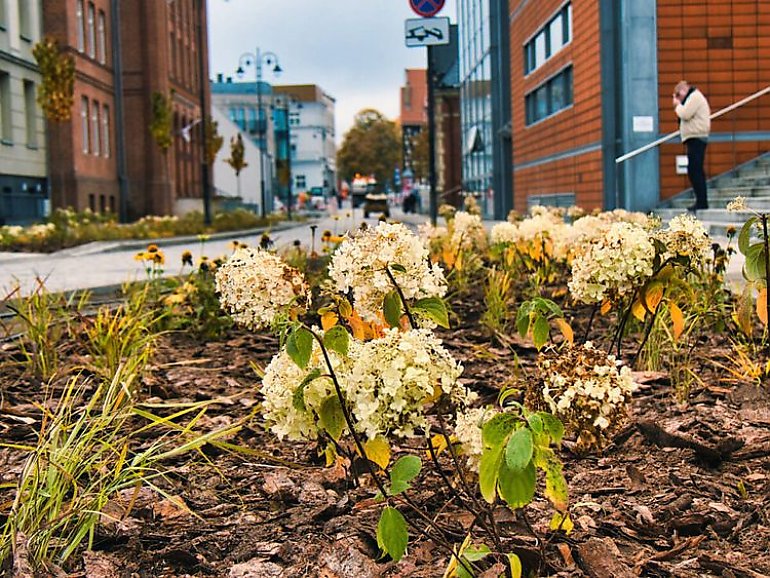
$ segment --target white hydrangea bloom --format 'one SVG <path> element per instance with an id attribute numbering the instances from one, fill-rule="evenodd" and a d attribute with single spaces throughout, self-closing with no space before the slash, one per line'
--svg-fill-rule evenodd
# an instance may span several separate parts
<path id="1" fill-rule="evenodd" d="M 479 463 L 483 450 L 482 429 L 485 423 L 491 419 L 501 411 L 493 406 L 485 406 L 487 407 L 474 408 L 463 411 L 458 411 L 456 417 L 456 423 L 454 433 L 458 440 L 462 445 L 464 455 L 468 456 L 469 464 L 471 468 L 476 469 Z"/>
<path id="2" fill-rule="evenodd" d="M 519 239 L 519 233 L 517 224 L 509 222 L 502 222 L 494 225 L 491 230 L 490 235 L 490 241 L 492 245 L 499 245 L 503 244 L 510 245 L 517 243 Z"/>
<path id="3" fill-rule="evenodd" d="M 425 404 L 443 394 L 448 395 L 454 402 L 463 407 L 476 396 L 468 391 L 457 381 L 464 368 L 443 348 L 440 340 L 429 330 L 419 329 L 403 332 L 393 329 L 386 332 L 384 337 L 364 343 L 356 354 L 345 387 L 345 392 L 357 424 L 356 428 L 371 439 L 379 434 L 406 437 L 412 436 L 416 428 L 428 429 L 425 414 Z"/>
<path id="4" fill-rule="evenodd" d="M 727 211 L 732 212 L 737 212 L 744 211 L 748 210 L 745 197 L 741 196 L 736 196 L 734 200 L 728 203 L 726 207 Z"/>
<path id="5" fill-rule="evenodd" d="M 406 299 L 416 299 L 428 297 L 442 297 L 448 291 L 443 271 L 439 265 L 430 263 L 428 249 L 416 235 L 403 225 L 381 222 L 376 228 L 363 231 L 353 237 L 346 238 L 333 254 L 328 272 L 337 290 L 344 293 L 352 289 L 356 309 L 363 320 L 376 320 L 380 318 L 384 297 L 395 289 L 385 270 L 386 266 L 399 265 L 404 268 L 406 272 L 391 271 Z"/>
<path id="6" fill-rule="evenodd" d="M 319 345 L 314 341 L 310 360 L 306 369 L 300 369 L 287 353 L 285 348 L 275 355 L 267 367 L 263 378 L 261 391 L 264 397 L 262 408 L 264 417 L 270 431 L 280 439 L 287 439 L 291 441 L 312 440 L 318 437 L 317 417 L 324 399 L 336 393 Z M 352 338 L 349 343 L 349 357 L 342 357 L 333 351 L 329 351 L 329 356 L 336 375 L 340 382 L 344 384 L 350 369 L 352 358 L 356 356 L 361 344 Z M 305 386 L 301 398 L 305 406 L 304 410 L 295 405 L 295 393 L 305 377 L 315 369 L 319 369 L 323 376 L 312 381 Z"/>
<path id="7" fill-rule="evenodd" d="M 711 241 L 701 221 L 692 215 L 678 215 L 671 220 L 667 229 L 660 230 L 655 235 L 666 247 L 666 251 L 663 256 L 663 260 L 680 256 L 690 257 L 694 265 L 701 266 L 711 251 Z"/>
<path id="8" fill-rule="evenodd" d="M 446 227 L 442 226 L 433 226 L 431 223 L 427 222 L 418 226 L 418 236 L 426 245 L 432 242 L 440 240 L 448 235 L 448 231 Z"/>
<path id="9" fill-rule="evenodd" d="M 644 280 L 652 275 L 655 250 L 650 234 L 643 228 L 635 224 L 624 222 L 618 222 L 612 224 L 604 236 L 589 246 L 585 253 L 576 257 L 572 264 L 572 276 L 568 284 L 570 291 L 575 299 L 587 303 L 597 303 L 610 296 L 621 296 L 631 291 Z"/>
<path id="10" fill-rule="evenodd" d="M 241 247 L 218 269 L 215 278 L 216 290 L 219 294 L 222 307 L 230 313 L 236 323 L 252 329 L 270 326 L 279 314 L 287 313 L 294 306 L 300 311 L 305 311 L 310 299 L 309 288 L 301 272 L 285 263 L 280 257 L 258 248 Z"/>
<path id="11" fill-rule="evenodd" d="M 458 211 L 451 221 L 451 228 L 452 232 L 451 245 L 457 248 L 471 248 L 483 246 L 486 235 L 486 230 L 480 216 L 463 211 Z"/>

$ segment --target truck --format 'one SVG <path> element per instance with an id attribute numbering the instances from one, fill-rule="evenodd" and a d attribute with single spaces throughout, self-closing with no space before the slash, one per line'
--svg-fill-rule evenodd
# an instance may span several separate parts
<path id="1" fill-rule="evenodd" d="M 350 186 L 351 202 L 353 209 L 363 204 L 367 195 L 374 194 L 376 193 L 377 185 L 376 179 L 372 176 L 363 176 L 357 173 Z"/>

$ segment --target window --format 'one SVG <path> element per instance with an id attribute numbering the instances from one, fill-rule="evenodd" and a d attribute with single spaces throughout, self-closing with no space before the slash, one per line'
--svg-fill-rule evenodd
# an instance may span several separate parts
<path id="1" fill-rule="evenodd" d="M 76 25 L 77 47 L 78 52 L 84 52 L 85 48 L 85 39 L 84 16 L 84 0 L 77 0 L 76 5 Z"/>
<path id="2" fill-rule="evenodd" d="M 95 58 L 96 43 L 95 20 L 95 7 L 93 3 L 89 1 L 88 6 L 87 22 L 88 40 L 88 54 L 91 58 Z"/>
<path id="3" fill-rule="evenodd" d="M 93 102 L 91 112 L 91 153 L 97 156 L 99 156 L 101 152 L 100 148 L 100 133 L 101 129 L 100 118 L 100 106 L 98 102 Z"/>
<path id="4" fill-rule="evenodd" d="M 567 3 L 557 13 L 554 17 L 545 24 L 523 47 L 524 57 L 524 72 L 526 76 L 541 66 L 550 58 L 571 41 L 572 25 L 572 10 L 571 3 Z"/>
<path id="5" fill-rule="evenodd" d="M 105 64 L 107 60 L 106 53 L 106 19 L 104 11 L 99 10 L 98 15 L 97 32 L 98 36 L 97 49 L 97 58 L 100 63 Z"/>
<path id="6" fill-rule="evenodd" d="M 84 154 L 88 154 L 90 148 L 89 143 L 90 138 L 89 123 L 89 102 L 87 97 L 81 97 L 81 129 L 82 147 L 82 151 Z"/>
<path id="7" fill-rule="evenodd" d="M 573 104 L 573 90 L 572 66 L 569 66 L 526 95 L 525 100 L 525 113 L 527 126 L 557 113 Z"/>
<path id="8" fill-rule="evenodd" d="M 105 104 L 102 108 L 102 153 L 105 158 L 109 158 L 111 154 L 110 115 L 110 111 L 109 106 Z"/>
<path id="9" fill-rule="evenodd" d="M 6 15 L 5 0 L 0 0 L 0 29 L 5 29 L 6 27 Z"/>
<path id="10" fill-rule="evenodd" d="M 13 136 L 11 122 L 11 104 L 10 100 L 11 96 L 10 77 L 9 73 L 0 72 L 0 134 L 3 144 L 12 144 Z"/>
<path id="11" fill-rule="evenodd" d="M 290 112 L 289 115 L 289 124 L 292 126 L 299 126 L 300 124 L 300 114 L 297 112 Z"/>
<path id="12" fill-rule="evenodd" d="M 94 194 L 90 194 L 88 195 L 89 203 L 89 208 L 92 212 L 96 212 L 96 201 L 95 196 Z"/>
<path id="13" fill-rule="evenodd" d="M 28 148 L 37 148 L 37 118 L 36 95 L 34 82 L 25 80 L 24 85 L 25 116 L 26 126 L 26 139 Z"/>
<path id="14" fill-rule="evenodd" d="M 20 33 L 21 38 L 28 40 L 32 39 L 30 8 L 30 4 L 29 0 L 18 0 L 18 9 Z"/>
<path id="15" fill-rule="evenodd" d="M 298 189 L 302 190 L 306 188 L 306 176 L 304 175 L 296 175 L 295 178 L 295 187 Z"/>

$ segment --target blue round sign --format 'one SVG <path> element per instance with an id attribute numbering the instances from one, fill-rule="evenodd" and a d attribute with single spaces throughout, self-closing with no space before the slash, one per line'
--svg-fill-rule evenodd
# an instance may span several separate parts
<path id="1" fill-rule="evenodd" d="M 439 13 L 445 4 L 445 0 L 409 0 L 412 10 L 420 16 L 425 17 L 431 17 Z"/>

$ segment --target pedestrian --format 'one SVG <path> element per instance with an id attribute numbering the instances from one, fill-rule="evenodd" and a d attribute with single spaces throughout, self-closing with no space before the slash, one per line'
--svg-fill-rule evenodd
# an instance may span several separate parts
<path id="1" fill-rule="evenodd" d="M 682 141 L 686 146 L 688 162 L 688 176 L 695 195 L 695 204 L 687 209 L 692 212 L 708 208 L 707 186 L 704 168 L 705 152 L 710 131 L 710 119 L 711 111 L 707 100 L 703 93 L 695 87 L 690 85 L 686 80 L 682 80 L 676 85 L 673 97 L 673 105 L 680 122 L 680 136 Z"/>

